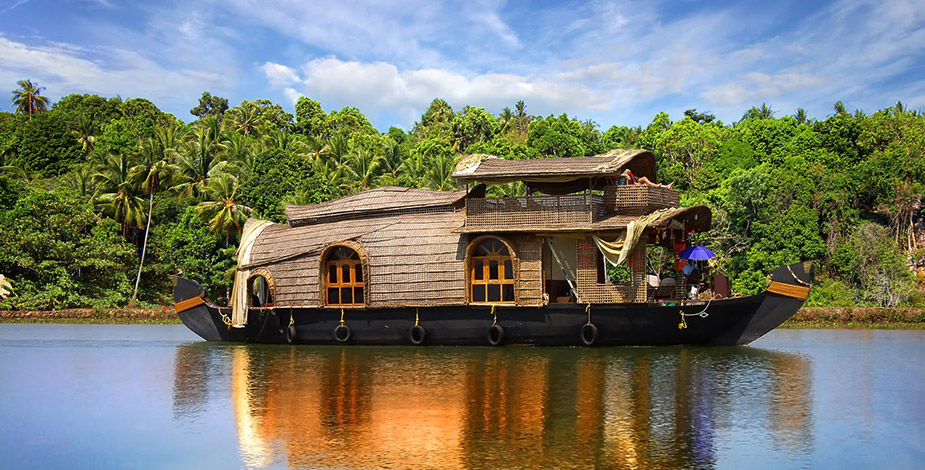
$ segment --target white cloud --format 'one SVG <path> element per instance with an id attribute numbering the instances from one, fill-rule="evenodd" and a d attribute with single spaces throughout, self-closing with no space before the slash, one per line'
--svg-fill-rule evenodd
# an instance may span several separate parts
<path id="1" fill-rule="evenodd" d="M 702 95 L 708 102 L 720 106 L 737 106 L 753 104 L 759 101 L 764 102 L 788 93 L 799 92 L 816 86 L 824 82 L 823 78 L 810 74 L 791 71 L 782 71 L 772 75 L 759 72 L 747 72 L 737 81 L 707 88 Z"/>
<path id="2" fill-rule="evenodd" d="M 383 60 L 415 66 L 450 66 L 457 60 L 454 56 L 476 43 L 480 45 L 480 55 L 465 58 L 472 62 L 496 47 L 520 48 L 521 44 L 517 34 L 504 20 L 499 11 L 504 4 L 488 1 L 418 2 L 407 0 L 384 2 L 376 0 L 364 0 L 349 2 L 338 0 L 323 0 L 307 2 L 299 0 L 282 0 L 270 8 L 259 6 L 248 0 L 231 0 L 225 5 L 244 21 L 270 29 L 286 37 L 294 38 L 307 45 L 338 56 L 368 61 Z"/>
<path id="3" fill-rule="evenodd" d="M 299 81 L 299 78 L 296 71 L 284 65 L 268 62 L 266 62 L 261 68 L 272 86 L 277 88 L 291 85 Z"/>
<path id="4" fill-rule="evenodd" d="M 533 112 L 541 114 L 578 109 L 602 109 L 606 104 L 601 96 L 586 86 L 560 83 L 526 76 L 490 73 L 469 75 L 443 69 L 428 68 L 402 71 L 395 65 L 383 62 L 366 63 L 355 61 L 343 61 L 333 57 L 313 60 L 300 68 L 303 75 L 301 83 L 304 94 L 320 101 L 328 107 L 335 102 L 359 107 L 365 113 L 379 114 L 386 111 L 406 117 L 409 121 L 400 124 L 407 126 L 424 111 L 433 99 L 442 98 L 458 109 L 465 105 L 481 106 L 494 113 L 522 99 L 530 103 Z M 269 81 L 278 83 L 278 70 L 293 70 L 283 65 L 268 63 L 262 68 Z M 292 86 L 283 91 L 291 99 L 297 99 L 300 93 Z"/>
<path id="5" fill-rule="evenodd" d="M 220 83 L 223 78 L 220 74 L 199 70 L 175 70 L 165 69 L 152 60 L 135 52 L 121 49 L 107 49 L 102 51 L 108 57 L 105 62 L 92 59 L 98 51 L 67 45 L 34 46 L 14 41 L 0 35 L 0 56 L 5 58 L 0 64 L 0 82 L 8 83 L 25 78 L 30 78 L 46 88 L 47 95 L 54 97 L 69 93 L 97 93 L 108 97 L 118 93 L 124 96 L 140 96 L 159 103 L 176 98 L 178 89 L 189 91 Z"/>

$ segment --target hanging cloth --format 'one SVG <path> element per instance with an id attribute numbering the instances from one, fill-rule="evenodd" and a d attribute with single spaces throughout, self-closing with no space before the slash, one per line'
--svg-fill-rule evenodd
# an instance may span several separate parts
<path id="1" fill-rule="evenodd" d="M 232 327 L 239 328 L 243 328 L 247 322 L 247 316 L 249 304 L 249 293 L 247 287 L 247 282 L 251 272 L 251 269 L 242 269 L 241 267 L 250 263 L 250 258 L 254 243 L 262 231 L 273 223 L 268 221 L 259 220 L 250 223 L 245 226 L 237 252 L 237 262 L 238 266 L 235 275 L 231 298 L 232 302 Z"/>
<path id="2" fill-rule="evenodd" d="M 592 237 L 601 252 L 610 264 L 618 266 L 624 262 L 641 237 L 647 227 L 654 221 L 662 217 L 667 213 L 674 210 L 673 208 L 659 210 L 640 217 L 628 224 L 625 231 L 618 234 L 616 240 L 611 242 L 606 241 L 592 234 Z"/>

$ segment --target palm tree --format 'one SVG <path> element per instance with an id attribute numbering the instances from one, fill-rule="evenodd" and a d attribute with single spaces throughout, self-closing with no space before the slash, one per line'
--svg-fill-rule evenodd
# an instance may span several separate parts
<path id="1" fill-rule="evenodd" d="M 806 124 L 808 121 L 807 114 L 804 108 L 798 108 L 796 111 L 795 116 L 794 116 L 798 123 L 799 124 Z"/>
<path id="2" fill-rule="evenodd" d="M 220 158 L 220 154 L 225 150 L 224 145 L 213 140 L 211 130 L 205 126 L 197 126 L 182 143 L 177 153 L 177 172 L 175 180 L 179 183 L 173 188 L 184 194 L 197 198 L 205 196 L 210 178 L 224 171 L 229 163 Z"/>
<path id="3" fill-rule="evenodd" d="M 382 157 L 374 154 L 364 149 L 357 149 L 352 156 L 345 168 L 347 175 L 365 189 L 369 189 L 380 173 L 381 163 Z"/>
<path id="4" fill-rule="evenodd" d="M 223 173 L 211 179 L 206 189 L 207 201 L 202 202 L 195 208 L 201 217 L 207 218 L 212 231 L 217 234 L 225 232 L 226 246 L 228 246 L 232 231 L 240 231 L 253 209 L 239 203 L 237 199 L 238 181 L 234 175 Z"/>
<path id="5" fill-rule="evenodd" d="M 256 112 L 253 105 L 243 105 L 233 109 L 231 116 L 233 130 L 239 132 L 245 136 L 258 136 L 260 130 L 258 126 L 259 122 L 259 117 Z"/>
<path id="6" fill-rule="evenodd" d="M 250 139 L 240 134 L 231 134 L 227 140 L 223 141 L 224 148 L 224 155 L 230 163 L 243 170 L 245 173 L 254 167 L 256 154 L 253 151 L 253 146 Z"/>
<path id="7" fill-rule="evenodd" d="M 81 114 L 78 118 L 75 129 L 71 130 L 71 133 L 81 145 L 86 157 L 95 149 L 95 137 L 98 133 L 97 127 L 93 122 L 91 118 L 85 115 Z"/>
<path id="8" fill-rule="evenodd" d="M 49 98 L 44 96 L 40 96 L 41 91 L 46 87 L 39 87 L 28 79 L 16 82 L 21 88 L 12 91 L 12 102 L 14 107 L 16 107 L 16 113 L 21 113 L 26 112 L 29 116 L 30 121 L 33 114 L 40 112 L 45 111 L 49 103 Z"/>
<path id="9" fill-rule="evenodd" d="M 141 199 L 138 195 L 138 188 L 131 179 L 132 161 L 126 153 L 117 155 L 109 155 L 106 165 L 100 168 L 96 174 L 95 180 L 100 186 L 102 193 L 97 199 L 97 205 L 104 213 L 111 216 L 122 225 L 122 233 L 124 237 L 128 237 L 130 225 L 140 229 L 143 225 L 144 214 Z"/>
<path id="10" fill-rule="evenodd" d="M 454 158 L 442 155 L 438 155 L 431 159 L 429 163 L 429 167 L 425 174 L 425 180 L 429 189 L 440 190 L 451 190 L 456 188 L 453 182 L 452 176 L 455 166 Z"/>
<path id="11" fill-rule="evenodd" d="M 416 152 L 408 158 L 403 161 L 399 168 L 401 174 L 406 175 L 413 181 L 421 182 L 424 178 L 428 170 L 428 161 L 422 152 Z"/>
<path id="12" fill-rule="evenodd" d="M 349 142 L 343 135 L 336 135 L 330 139 L 328 143 L 328 150 L 327 155 L 336 167 L 344 164 L 349 157 Z"/>
<path id="13" fill-rule="evenodd" d="M 145 256 L 153 209 L 153 195 L 169 182 L 176 173 L 176 167 L 169 162 L 170 150 L 161 145 L 162 140 L 155 137 L 144 141 L 136 154 L 140 163 L 131 169 L 132 178 L 143 187 L 145 193 L 149 195 L 149 207 L 139 268 L 132 297 L 129 303 L 128 308 L 134 308 Z"/>
<path id="14" fill-rule="evenodd" d="M 263 137 L 263 141 L 264 149 L 269 151 L 274 150 L 279 151 L 287 155 L 298 155 L 305 156 L 307 152 L 306 146 L 300 139 L 299 135 L 279 130 L 273 130 Z"/>
<path id="15" fill-rule="evenodd" d="M 771 119 L 776 112 L 770 106 L 765 103 L 762 103 L 761 107 L 754 107 L 754 106 L 744 113 L 742 120 L 743 121 L 751 119 Z"/>
<path id="16" fill-rule="evenodd" d="M 96 182 L 95 173 L 91 165 L 87 163 L 82 163 L 76 170 L 69 173 L 64 180 L 64 185 L 69 188 L 72 189 L 82 196 L 91 200 L 96 197 L 99 189 L 98 183 Z"/>
<path id="17" fill-rule="evenodd" d="M 386 138 L 383 145 L 380 165 L 383 175 L 390 182 L 396 180 L 402 164 L 407 157 L 407 147 L 397 143 L 391 138 Z"/>
<path id="18" fill-rule="evenodd" d="M 847 111 L 845 106 L 842 101 L 837 101 L 833 106 L 833 108 L 836 113 L 836 115 L 847 115 Z"/>
<path id="19" fill-rule="evenodd" d="M 498 123 L 500 128 L 500 133 L 504 134 L 506 130 L 514 115 L 512 111 L 509 107 L 505 107 L 502 111 L 497 118 Z"/>

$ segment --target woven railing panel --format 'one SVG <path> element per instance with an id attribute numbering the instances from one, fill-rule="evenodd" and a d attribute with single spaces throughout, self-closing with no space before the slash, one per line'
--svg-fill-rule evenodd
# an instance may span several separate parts
<path id="1" fill-rule="evenodd" d="M 573 194 L 562 196 L 531 196 L 481 199 L 473 198 L 467 200 L 467 214 L 466 223 L 467 227 L 501 227 L 505 228 L 526 227 L 535 227 L 540 228 L 562 226 L 581 226 L 601 220 L 604 215 L 604 199 L 601 195 L 583 194 Z"/>
<path id="2" fill-rule="evenodd" d="M 642 215 L 650 213 L 656 210 L 671 207 L 677 207 L 681 204 L 678 190 L 670 188 L 641 184 L 634 185 L 622 185 L 616 187 L 615 202 L 615 214 L 635 214 Z M 609 199 L 605 190 L 605 200 Z"/>

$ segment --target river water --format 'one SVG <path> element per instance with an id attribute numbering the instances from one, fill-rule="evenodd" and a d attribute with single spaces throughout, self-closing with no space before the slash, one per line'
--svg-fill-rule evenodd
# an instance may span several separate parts
<path id="1" fill-rule="evenodd" d="M 0 468 L 442 468 L 922 468 L 925 463 L 925 331 L 847 330 L 776 330 L 748 347 L 718 348 L 662 347 L 657 348 L 293 347 L 202 343 L 181 325 L 39 325 L 1 324 L 0 329 Z"/>

